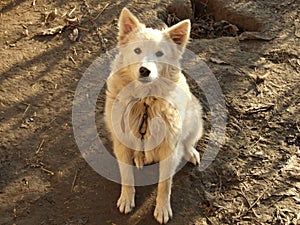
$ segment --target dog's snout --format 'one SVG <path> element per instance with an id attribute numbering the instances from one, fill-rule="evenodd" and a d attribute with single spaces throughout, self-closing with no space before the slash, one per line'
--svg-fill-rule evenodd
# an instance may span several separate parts
<path id="1" fill-rule="evenodd" d="M 140 67 L 139 72 L 141 77 L 148 77 L 150 75 L 151 71 L 145 67 L 141 66 L 143 67 Z"/>

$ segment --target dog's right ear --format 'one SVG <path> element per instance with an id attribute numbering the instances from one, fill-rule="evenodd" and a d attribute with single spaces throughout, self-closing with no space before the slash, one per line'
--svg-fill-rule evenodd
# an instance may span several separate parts
<path id="1" fill-rule="evenodd" d="M 138 28 L 141 28 L 142 26 L 142 25 L 136 17 L 125 7 L 121 12 L 119 19 L 119 24 L 118 22 L 119 28 L 119 35 L 120 39 L 131 32 L 132 31 Z"/>

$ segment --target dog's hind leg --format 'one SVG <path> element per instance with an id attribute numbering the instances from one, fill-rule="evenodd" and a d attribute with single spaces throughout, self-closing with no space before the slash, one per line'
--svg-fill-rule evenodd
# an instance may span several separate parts
<path id="1" fill-rule="evenodd" d="M 199 165 L 200 163 L 200 155 L 198 151 L 192 146 L 187 146 L 185 149 L 185 159 L 191 163 L 195 165 Z"/>
<path id="2" fill-rule="evenodd" d="M 185 159 L 195 165 L 199 165 L 200 163 L 200 155 L 199 153 L 194 147 L 197 142 L 201 137 L 203 132 L 203 124 L 200 105 L 199 104 L 195 99 L 195 97 L 193 97 L 194 101 L 195 101 L 193 105 L 189 108 L 187 112 L 186 119 L 184 122 L 184 130 L 187 134 L 184 138 L 183 142 L 185 154 Z"/>
<path id="3" fill-rule="evenodd" d="M 194 127 L 193 130 L 191 130 L 189 134 L 183 142 L 184 148 L 184 156 L 186 160 L 194 164 L 195 165 L 199 165 L 200 163 L 200 155 L 198 151 L 194 148 L 195 143 L 198 141 L 199 137 L 201 137 L 202 133 L 202 128 L 200 127 Z"/>
<path id="4" fill-rule="evenodd" d="M 135 192 L 134 183 L 133 164 L 132 151 L 121 144 L 115 144 L 114 142 L 115 151 L 114 151 L 117 159 L 118 159 L 122 185 L 121 190 L 121 194 L 119 198 L 117 203 L 117 207 L 118 207 L 120 212 L 126 214 L 130 212 L 135 206 Z"/>

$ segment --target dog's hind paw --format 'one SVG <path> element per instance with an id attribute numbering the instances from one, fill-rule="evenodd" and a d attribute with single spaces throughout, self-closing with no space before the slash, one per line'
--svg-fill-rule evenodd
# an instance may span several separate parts
<path id="1" fill-rule="evenodd" d="M 132 209 L 135 207 L 134 196 L 133 199 L 125 198 L 122 196 L 120 196 L 119 200 L 118 198 L 117 207 L 118 207 L 120 212 L 126 214 L 132 211 Z"/>
<path id="2" fill-rule="evenodd" d="M 191 147 L 188 152 L 185 157 L 187 161 L 188 161 L 195 165 L 200 165 L 200 155 L 198 151 L 193 147 Z"/>
<path id="3" fill-rule="evenodd" d="M 154 216 L 157 221 L 161 224 L 166 224 L 172 217 L 172 210 L 170 204 L 167 204 L 163 205 L 157 205 L 154 211 Z"/>

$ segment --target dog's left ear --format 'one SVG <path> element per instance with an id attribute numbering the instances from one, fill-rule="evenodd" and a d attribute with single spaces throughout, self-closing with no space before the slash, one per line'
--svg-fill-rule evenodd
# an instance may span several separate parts
<path id="1" fill-rule="evenodd" d="M 164 32 L 178 45 L 182 47 L 185 47 L 189 39 L 190 34 L 191 26 L 190 20 L 186 19 L 176 24 L 171 27 L 166 29 Z"/>
<path id="2" fill-rule="evenodd" d="M 124 36 L 128 34 L 132 31 L 138 28 L 141 28 L 142 26 L 142 25 L 136 17 L 125 7 L 121 12 L 119 19 L 119 35 L 120 37 Z"/>

